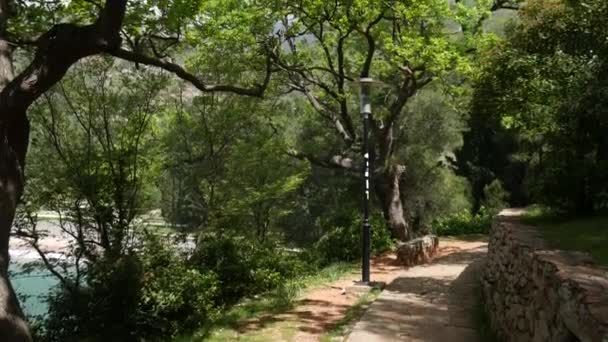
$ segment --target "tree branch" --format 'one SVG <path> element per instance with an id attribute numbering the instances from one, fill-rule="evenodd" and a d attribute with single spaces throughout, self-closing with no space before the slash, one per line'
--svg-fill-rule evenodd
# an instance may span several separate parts
<path id="1" fill-rule="evenodd" d="M 72 65 L 82 58 L 99 53 L 104 50 L 116 48 L 120 45 L 120 37 L 119 32 L 124 16 L 127 0 L 107 0 L 98 20 L 92 25 L 80 26 L 72 24 L 57 24 L 38 38 L 35 56 L 30 65 L 4 87 L 0 93 L 0 133 L 6 140 L 19 161 L 19 166 L 23 169 L 29 138 L 29 123 L 26 116 L 26 110 L 32 103 L 61 79 Z"/>
<path id="2" fill-rule="evenodd" d="M 335 155 L 330 157 L 326 159 L 322 159 L 317 157 L 294 150 L 291 150 L 286 153 L 290 156 L 302 160 L 307 161 L 314 165 L 326 168 L 337 169 L 341 169 L 346 171 L 359 172 L 362 170 L 355 166 L 354 162 L 351 158 L 340 155 Z"/>
<path id="3" fill-rule="evenodd" d="M 344 42 L 352 32 L 354 29 L 348 31 L 343 35 L 339 38 L 337 46 L 338 64 L 338 69 L 339 77 L 337 78 L 338 82 L 338 94 L 340 95 L 337 99 L 339 103 L 340 107 L 339 113 L 342 120 L 351 137 L 355 140 L 357 135 L 354 126 L 352 119 L 349 114 L 345 89 L 345 82 L 346 78 L 345 74 L 344 51 Z"/>
<path id="4" fill-rule="evenodd" d="M 332 122 L 338 134 L 342 137 L 344 141 L 348 143 L 352 143 L 355 139 L 347 130 L 342 123 L 336 114 L 326 106 L 322 104 L 316 96 L 309 90 L 303 86 L 294 88 L 298 91 L 302 92 L 306 97 L 314 109 L 322 116 L 326 118 Z"/>
<path id="5" fill-rule="evenodd" d="M 389 116 L 387 120 L 386 126 L 391 127 L 392 125 L 398 118 L 409 98 L 413 96 L 418 91 L 434 80 L 433 76 L 425 72 L 423 67 L 413 70 L 407 65 L 400 68 L 405 76 L 403 83 L 398 90 L 398 94 L 396 99 L 389 108 Z M 419 79 L 417 76 L 415 70 L 422 70 L 423 75 Z"/>
<path id="6" fill-rule="evenodd" d="M 499 9 L 518 10 L 520 9 L 520 4 L 517 2 L 513 2 L 509 0 L 495 0 L 490 10 L 493 12 L 499 10 Z"/>
<path id="7" fill-rule="evenodd" d="M 362 33 L 366 39 L 368 46 L 368 51 L 360 74 L 362 78 L 370 77 L 371 64 L 375 53 L 376 47 L 375 41 L 371 34 L 371 29 L 377 24 L 381 21 L 384 15 L 383 11 L 378 17 L 374 19 Z"/>
<path id="8" fill-rule="evenodd" d="M 157 67 L 174 74 L 178 77 L 190 83 L 202 92 L 228 92 L 236 94 L 257 97 L 262 97 L 270 81 L 272 71 L 270 57 L 268 57 L 266 66 L 265 75 L 262 83 L 254 86 L 251 88 L 246 88 L 232 85 L 212 84 L 207 84 L 193 74 L 188 72 L 181 66 L 177 64 L 135 52 L 122 49 L 117 49 L 105 51 L 111 55 L 129 61 L 141 64 Z"/>

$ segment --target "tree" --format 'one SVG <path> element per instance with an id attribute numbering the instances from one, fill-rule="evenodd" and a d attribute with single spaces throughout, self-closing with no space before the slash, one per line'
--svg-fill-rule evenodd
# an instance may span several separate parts
<path id="1" fill-rule="evenodd" d="M 174 109 L 169 110 L 162 137 L 164 156 L 162 181 L 163 195 L 163 215 L 172 222 L 186 225 L 191 229 L 235 232 L 264 241 L 274 227 L 274 222 L 286 213 L 290 208 L 289 194 L 298 188 L 307 170 L 303 163 L 286 156 L 283 136 L 279 133 L 285 131 L 282 122 L 284 105 L 275 101 L 254 101 L 244 98 L 224 97 L 213 95 L 202 95 L 189 100 L 179 95 Z"/>
<path id="2" fill-rule="evenodd" d="M 582 213 L 604 208 L 607 190 L 605 179 L 607 160 L 605 133 L 606 125 L 605 98 L 608 51 L 605 38 L 608 27 L 603 19 L 608 12 L 608 7 L 604 1 L 592 1 L 584 3 L 556 0 L 530 1 L 520 12 L 519 22 L 510 30 L 506 41 L 492 49 L 493 56 L 487 60 L 477 84 L 472 108 L 474 116 L 485 117 L 495 123 L 494 129 L 498 134 L 482 129 L 481 134 L 495 138 L 501 134 L 512 142 L 506 152 L 511 153 L 509 164 L 525 172 L 519 172 L 534 199 L 558 209 Z"/>
<path id="3" fill-rule="evenodd" d="M 529 204 L 529 192 L 524 182 L 528 166 L 527 160 L 514 158 L 520 147 L 520 142 L 516 134 L 503 126 L 499 115 L 497 115 L 499 103 L 496 99 L 499 95 L 496 88 L 492 86 L 490 78 L 482 77 L 475 81 L 471 101 L 468 105 L 467 131 L 463 134 L 463 145 L 456 153 L 457 172 L 468 179 L 472 189 L 473 211 L 478 212 L 484 200 L 484 188 L 495 180 L 499 180 L 504 184 L 510 195 L 509 204 L 516 206 L 524 206 Z M 489 68 L 487 72 L 492 72 Z"/>
<path id="4" fill-rule="evenodd" d="M 404 196 L 409 190 L 403 188 L 405 175 L 422 174 L 415 164 L 407 164 L 402 152 L 410 147 L 407 134 L 407 121 L 412 112 L 421 109 L 408 105 L 420 91 L 433 85 L 445 85 L 439 92 L 455 95 L 455 91 L 471 68 L 467 55 L 472 40 L 479 32 L 478 26 L 488 14 L 491 6 L 483 1 L 472 7 L 457 2 L 453 7 L 446 1 L 398 1 L 378 2 L 361 0 L 332 2 L 310 1 L 285 4 L 280 34 L 285 48 L 275 51 L 273 59 L 288 84 L 286 91 L 300 93 L 323 121 L 325 132 L 317 134 L 327 139 L 321 153 L 296 150 L 292 152 L 293 156 L 323 167 L 339 169 L 350 175 L 360 173 L 361 137 L 357 118 L 357 78 L 372 76 L 387 86 L 373 95 L 374 114 L 371 118 L 371 163 L 374 169 L 374 189 L 390 230 L 395 238 L 406 240 L 412 237 L 412 230 L 409 222 L 413 215 L 404 205 Z M 447 143 L 438 151 L 427 157 L 437 165 L 454 148 Z"/>
<path id="5" fill-rule="evenodd" d="M 256 104 L 248 99 L 240 100 L 236 98 L 211 95 L 197 96 L 189 99 L 184 89 L 180 89 L 172 106 L 168 109 L 162 125 L 166 127 L 161 131 L 163 158 L 162 174 L 160 179 L 163 196 L 162 214 L 169 222 L 185 225 L 190 229 L 197 229 L 213 225 L 217 220 L 216 215 L 221 215 L 226 209 L 226 189 L 232 184 L 227 179 L 227 165 L 233 156 L 235 147 L 248 134 L 256 134 L 258 119 L 250 115 L 256 108 Z"/>
<path id="6" fill-rule="evenodd" d="M 85 57 L 104 53 L 142 65 L 158 67 L 189 82 L 200 91 L 207 92 L 225 91 L 248 96 L 261 96 L 269 81 L 271 69 L 268 63 L 261 68 L 262 82 L 248 87 L 229 84 L 209 84 L 181 66 L 167 59 L 168 54 L 177 50 L 181 43 L 189 43 L 213 33 L 201 29 L 200 20 L 210 17 L 201 12 L 205 10 L 215 11 L 237 5 L 234 1 L 218 4 L 216 8 L 205 8 L 197 1 L 186 2 L 182 1 L 133 1 L 128 8 L 126 0 L 107 0 L 101 5 L 91 1 L 51 2 L 43 1 L 21 2 L 2 0 L 0 4 L 0 154 L 0 321 L 0 334 L 8 341 L 27 341 L 31 339 L 18 302 L 8 278 L 8 266 L 9 262 L 8 245 L 10 232 L 16 209 L 24 189 L 25 180 L 23 175 L 30 133 L 29 129 L 28 108 L 63 77 L 70 67 Z M 13 66 L 16 48 L 33 47 L 33 57 L 21 71 L 15 72 Z M 267 37 L 268 28 L 258 24 L 254 30 L 241 32 L 260 33 L 256 38 Z M 245 25 L 251 23 L 250 19 L 237 22 Z M 252 51 L 250 44 L 247 48 L 251 55 L 260 50 Z M 260 9 L 252 7 L 250 13 Z"/>
<path id="7" fill-rule="evenodd" d="M 137 242 L 133 221 L 149 207 L 150 190 L 149 185 L 157 156 L 152 131 L 162 104 L 157 98 L 167 79 L 156 73 L 130 73 L 128 68 L 121 70 L 110 60 L 97 57 L 77 66 L 58 85 L 44 94 L 44 99 L 31 109 L 32 129 L 35 134 L 28 160 L 26 175 L 30 181 L 25 194 L 27 221 L 18 227 L 17 233 L 25 237 L 39 254 L 48 270 L 57 278 L 68 292 L 79 288 L 91 265 L 103 261 L 111 264 L 132 249 Z M 51 210 L 59 216 L 58 226 L 69 242 L 65 260 L 50 260 L 38 243 L 48 232 L 38 229 L 36 213 L 41 209 Z"/>

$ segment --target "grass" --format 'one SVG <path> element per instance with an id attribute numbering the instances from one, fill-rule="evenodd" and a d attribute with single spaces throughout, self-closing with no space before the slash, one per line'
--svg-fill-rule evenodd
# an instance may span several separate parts
<path id="1" fill-rule="evenodd" d="M 193 341 L 229 341 L 234 340 L 254 342 L 261 341 L 284 340 L 290 340 L 296 332 L 296 327 L 290 322 L 274 322 L 269 329 L 261 329 L 257 331 L 251 331 L 244 334 L 238 332 L 238 326 L 244 322 L 270 314 L 277 314 L 293 308 L 295 302 L 307 292 L 324 284 L 330 283 L 357 271 L 357 265 L 352 263 L 336 263 L 322 269 L 317 273 L 290 280 L 283 286 L 270 292 L 255 298 L 246 299 L 222 313 L 220 317 L 214 321 L 213 325 L 202 329 L 189 336 L 182 337 L 175 340 L 180 342 Z"/>
<path id="2" fill-rule="evenodd" d="M 563 222 L 569 218 L 565 215 L 545 207 L 537 205 L 533 205 L 526 208 L 521 218 L 521 221 L 526 224 L 533 225 L 540 225 L 550 223 L 556 223 Z"/>
<path id="3" fill-rule="evenodd" d="M 325 335 L 321 337 L 320 342 L 342 341 L 344 337 L 352 327 L 353 323 L 358 320 L 373 301 L 377 298 L 381 291 L 380 289 L 375 288 L 368 293 L 360 297 L 356 303 L 348 309 L 345 315 L 335 327 Z"/>
<path id="4" fill-rule="evenodd" d="M 583 251 L 592 255 L 596 262 L 603 265 L 608 265 L 608 230 L 608 215 L 600 215 L 584 217 L 574 217 L 561 215 L 538 208 L 533 208 L 521 219 L 525 223 L 541 227 L 543 235 L 551 247 L 566 250 Z"/>

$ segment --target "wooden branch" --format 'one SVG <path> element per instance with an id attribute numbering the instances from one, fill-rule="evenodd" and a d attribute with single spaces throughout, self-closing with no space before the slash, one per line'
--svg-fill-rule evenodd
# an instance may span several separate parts
<path id="1" fill-rule="evenodd" d="M 405 76 L 404 80 L 398 91 L 397 99 L 393 102 L 389 108 L 389 116 L 386 125 L 386 129 L 390 129 L 396 120 L 397 120 L 408 100 L 420 90 L 434 80 L 433 75 L 423 72 L 423 76 L 419 78 L 416 76 L 416 72 L 406 65 L 407 66 L 399 67 Z"/>
<path id="2" fill-rule="evenodd" d="M 31 63 L 16 77 L 5 86 L 0 93 L 0 133 L 7 141 L 10 147 L 15 154 L 21 168 L 24 166 L 29 136 L 29 123 L 26 116 L 26 110 L 32 103 L 61 79 L 72 65 L 82 58 L 110 49 L 117 48 L 120 44 L 120 37 L 119 32 L 124 16 L 127 0 L 107 0 L 99 17 L 94 24 L 83 26 L 71 24 L 57 24 L 38 38 L 35 56 Z"/>
<path id="3" fill-rule="evenodd" d="M 349 144 L 353 142 L 355 138 L 344 126 L 336 114 L 321 103 L 317 97 L 309 90 L 305 88 L 299 88 L 299 91 L 303 93 L 308 98 L 309 102 L 317 112 L 331 121 L 334 125 L 334 127 L 339 135 L 343 138 L 343 140 Z"/>
<path id="4" fill-rule="evenodd" d="M 295 65 L 290 65 L 281 60 L 280 56 L 274 52 L 272 55 L 272 60 L 278 68 L 278 69 L 287 73 L 292 78 L 296 78 L 293 83 L 299 84 L 303 83 L 300 81 L 305 81 L 310 84 L 316 86 L 320 88 L 331 97 L 339 102 L 340 96 L 333 88 L 333 86 L 327 84 L 321 81 L 313 79 L 310 74 L 314 68 L 306 68 L 301 66 Z"/>
<path id="5" fill-rule="evenodd" d="M 398 89 L 397 97 L 394 101 L 389 108 L 389 115 L 386 124 L 386 130 L 392 127 L 393 123 L 397 120 L 409 98 L 415 93 L 415 78 L 407 74 L 402 84 Z"/>
<path id="6" fill-rule="evenodd" d="M 337 47 L 338 61 L 338 69 L 339 77 L 337 78 L 338 94 L 341 95 L 337 98 L 340 108 L 339 115 L 344 123 L 346 128 L 353 140 L 355 140 L 357 135 L 354 126 L 353 122 L 348 109 L 346 92 L 345 89 L 345 84 L 346 78 L 345 74 L 344 51 L 344 43 L 348 36 L 353 32 L 354 28 L 347 32 L 339 38 Z"/>
<path id="7" fill-rule="evenodd" d="M 495 0 L 490 10 L 493 12 L 499 10 L 499 9 L 518 10 L 520 9 L 520 4 L 517 2 L 513 2 L 509 0 Z"/>
<path id="8" fill-rule="evenodd" d="M 7 37 L 7 25 L 10 14 L 9 0 L 0 0 L 0 71 L 0 88 L 4 88 L 14 77 L 13 62 L 13 49 L 10 42 Z"/>
<path id="9" fill-rule="evenodd" d="M 27 231 L 19 230 L 15 232 L 14 236 L 26 239 L 26 242 L 37 252 L 46 268 L 49 272 L 53 275 L 65 286 L 69 289 L 69 284 L 66 278 L 62 274 L 58 272 L 47 257 L 45 252 L 40 248 L 39 241 L 41 234 L 37 230 L 37 217 L 36 217 L 29 213 L 27 213 L 27 219 L 31 226 L 31 230 Z"/>
<path id="10" fill-rule="evenodd" d="M 326 66 L 318 66 L 308 67 L 295 64 L 291 65 L 282 60 L 278 53 L 273 54 L 273 61 L 278 67 L 289 75 L 293 83 L 291 90 L 295 90 L 303 93 L 316 111 L 325 118 L 329 119 L 333 124 L 337 132 L 349 146 L 356 140 L 357 134 L 352 120 L 349 114 L 346 98 L 345 86 L 346 80 L 353 80 L 345 74 L 345 70 L 343 44 L 345 40 L 355 29 L 351 28 L 345 33 L 341 34 L 337 47 L 337 69 L 331 56 L 329 48 L 323 40 L 323 32 L 322 23 L 318 23 L 321 27 L 318 34 L 311 29 L 319 42 L 324 52 Z M 308 84 L 319 88 L 329 96 L 332 100 L 336 102 L 339 108 L 332 108 L 327 103 L 323 103 L 307 88 Z M 313 71 L 320 71 L 330 75 L 333 84 L 329 84 L 315 78 Z"/>
<path id="11" fill-rule="evenodd" d="M 372 36 L 371 31 L 372 28 L 381 21 L 384 16 L 384 11 L 369 24 L 365 31 L 361 32 L 364 36 L 367 42 L 368 46 L 368 51 L 360 74 L 362 78 L 370 77 L 370 73 L 371 65 L 376 48 L 375 40 Z"/>
<path id="12" fill-rule="evenodd" d="M 325 58 L 327 65 L 327 71 L 332 74 L 337 82 L 339 76 L 335 69 L 333 60 L 329 49 L 325 43 L 324 38 L 324 31 L 323 22 L 319 22 L 319 34 L 313 30 L 309 30 L 317 39 L 324 53 Z"/>
<path id="13" fill-rule="evenodd" d="M 330 157 L 326 159 L 319 158 L 312 155 L 299 152 L 300 151 L 291 150 L 286 153 L 290 156 L 302 160 L 307 161 L 314 165 L 326 168 L 337 169 L 341 169 L 347 171 L 360 172 L 361 168 L 355 166 L 354 162 L 351 158 L 340 155 L 335 155 Z"/>
<path id="14" fill-rule="evenodd" d="M 127 0 L 106 0 L 105 5 L 95 25 L 99 28 L 99 37 L 103 40 L 102 44 L 110 48 L 119 46 L 121 41 L 120 32 L 124 19 L 126 10 Z"/>
<path id="15" fill-rule="evenodd" d="M 246 88 L 233 85 L 217 84 L 207 84 L 195 75 L 187 71 L 180 65 L 157 58 L 152 57 L 139 53 L 122 49 L 106 50 L 106 52 L 111 55 L 129 61 L 136 63 L 157 67 L 174 74 L 178 77 L 190 83 L 202 92 L 227 92 L 241 95 L 257 97 L 262 97 L 270 81 L 272 71 L 270 58 L 267 59 L 266 69 L 264 78 L 261 84 L 256 85 L 250 88 Z"/>

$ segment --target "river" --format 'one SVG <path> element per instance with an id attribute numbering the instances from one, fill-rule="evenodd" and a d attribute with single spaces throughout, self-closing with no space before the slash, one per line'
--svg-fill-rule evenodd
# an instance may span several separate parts
<path id="1" fill-rule="evenodd" d="M 27 316 L 35 316 L 46 315 L 48 311 L 48 306 L 46 302 L 46 296 L 53 287 L 57 285 L 58 281 L 49 271 L 41 267 L 26 273 L 24 271 L 26 264 L 35 261 L 40 261 L 39 255 L 26 242 L 15 237 L 11 237 L 10 246 L 11 262 L 9 270 L 13 286 L 18 296 L 26 298 L 21 300 L 22 308 Z M 57 223 L 50 221 L 38 221 L 39 228 L 44 229 L 49 235 L 41 239 L 40 243 L 45 250 L 60 251 L 66 249 L 71 239 L 59 229 Z M 192 251 L 195 247 L 195 238 L 191 236 L 184 240 L 178 241 L 171 236 L 167 236 L 168 241 L 173 241 L 175 248 L 183 252 L 188 253 Z M 52 258 L 60 258 L 65 257 L 59 253 L 46 253 L 47 257 Z"/>
<path id="2" fill-rule="evenodd" d="M 21 299 L 22 309 L 27 316 L 35 316 L 46 315 L 48 311 L 48 306 L 45 299 L 50 290 L 58 283 L 57 279 L 50 274 L 47 270 L 36 270 L 32 271 L 27 274 L 23 274 L 23 263 L 19 261 L 13 262 L 10 267 L 11 280 L 16 293 L 20 296 L 25 296 L 25 300 Z"/>

